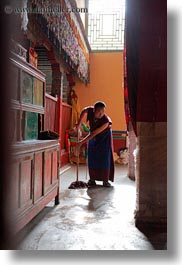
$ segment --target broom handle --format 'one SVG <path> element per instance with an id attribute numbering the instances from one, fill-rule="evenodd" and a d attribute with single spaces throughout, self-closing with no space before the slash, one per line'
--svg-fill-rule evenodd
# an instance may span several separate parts
<path id="1" fill-rule="evenodd" d="M 78 181 L 79 165 L 79 156 L 80 148 L 78 148 L 77 153 L 77 163 L 76 176 L 76 181 Z M 77 144 L 79 141 L 79 127 L 77 127 Z"/>

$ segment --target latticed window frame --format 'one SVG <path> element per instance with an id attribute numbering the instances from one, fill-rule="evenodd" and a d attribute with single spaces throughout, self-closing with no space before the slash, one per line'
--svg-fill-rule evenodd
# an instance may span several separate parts
<path id="1" fill-rule="evenodd" d="M 114 1 L 105 0 L 104 5 L 101 5 L 102 0 L 96 1 L 97 0 L 88 0 L 89 13 L 88 14 L 88 40 L 89 40 L 92 51 L 106 51 L 111 50 L 115 51 L 124 49 L 124 39 L 125 17 L 125 0 L 120 0 L 116 2 L 116 0 L 114 2 L 120 5 L 116 6 L 117 7 L 112 6 L 112 8 L 110 3 Z M 113 29 L 112 32 L 113 34 L 106 35 L 102 32 L 104 32 L 103 25 L 104 16 L 108 16 L 108 19 L 110 15 L 110 17 L 113 21 L 113 26 L 112 24 Z M 100 1 L 100 5 L 99 6 L 99 1 Z M 109 4 L 108 6 L 107 8 L 107 4 Z M 104 26 L 107 27 L 107 25 Z"/>

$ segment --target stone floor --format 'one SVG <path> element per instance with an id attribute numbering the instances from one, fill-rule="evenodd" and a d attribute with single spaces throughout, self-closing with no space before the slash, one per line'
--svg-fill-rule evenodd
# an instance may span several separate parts
<path id="1" fill-rule="evenodd" d="M 75 181 L 76 173 L 76 168 L 73 164 L 62 169 L 60 176 L 61 183 L 60 204 L 55 207 L 53 201 L 19 233 L 17 238 L 18 246 L 17 248 L 23 250 L 151 250 L 155 249 L 155 245 L 140 231 L 134 226 L 134 214 L 136 193 L 135 182 L 131 181 L 127 176 L 127 166 L 116 165 L 115 181 L 110 188 L 103 187 L 101 182 L 97 182 L 97 187 L 86 189 L 67 189 L 71 182 Z M 88 182 L 88 173 L 85 166 L 81 165 L 79 168 L 79 180 Z M 165 249 L 161 245 L 160 243 L 157 249 Z M 155 241 L 157 240 L 155 236 Z"/>

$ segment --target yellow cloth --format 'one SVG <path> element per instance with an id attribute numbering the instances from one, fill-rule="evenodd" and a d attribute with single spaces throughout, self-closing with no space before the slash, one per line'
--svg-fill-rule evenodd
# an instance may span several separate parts
<path id="1" fill-rule="evenodd" d="M 78 98 L 75 92 L 73 90 L 73 93 L 71 97 L 72 111 L 71 124 L 71 128 L 73 128 L 78 121 L 80 116 L 80 107 Z"/>

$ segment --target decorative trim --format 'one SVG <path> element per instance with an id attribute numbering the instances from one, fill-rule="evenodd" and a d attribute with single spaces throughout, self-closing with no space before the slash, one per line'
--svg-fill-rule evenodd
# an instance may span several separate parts
<path id="1" fill-rule="evenodd" d="M 113 139 L 124 139 L 125 140 L 127 135 L 127 131 L 112 131 Z"/>
<path id="2" fill-rule="evenodd" d="M 21 60 L 21 62 L 16 61 L 14 58 L 10 58 L 10 61 L 15 65 L 24 71 L 25 71 L 30 74 L 34 76 L 40 80 L 44 82 L 45 82 L 45 77 L 46 75 L 42 72 L 30 64 L 26 62 Z M 16 56 L 17 57 L 16 59 L 20 58 Z"/>
<path id="3" fill-rule="evenodd" d="M 26 62 L 27 60 L 27 50 L 22 46 L 18 43 L 11 39 L 10 44 L 10 48 L 11 54 L 12 52 L 15 56 L 19 56 L 18 57 Z"/>

